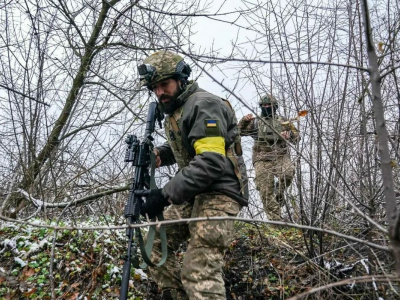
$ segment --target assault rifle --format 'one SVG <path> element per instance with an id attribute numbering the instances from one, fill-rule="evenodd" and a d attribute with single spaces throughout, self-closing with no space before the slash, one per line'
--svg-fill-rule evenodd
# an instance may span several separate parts
<path id="1" fill-rule="evenodd" d="M 151 102 L 149 107 L 144 138 L 141 143 L 135 135 L 129 135 L 125 141 L 128 145 L 125 156 L 125 162 L 131 162 L 135 169 L 134 176 L 126 205 L 124 211 L 124 215 L 127 220 L 128 225 L 141 224 L 140 213 L 143 202 L 142 197 L 135 195 L 135 191 L 156 188 L 154 179 L 155 155 L 153 152 L 152 135 L 155 129 L 155 125 L 156 119 L 159 123 L 160 127 L 163 116 L 158 107 L 156 102 Z M 155 234 L 156 230 L 154 226 L 150 226 L 147 238 L 147 244 L 145 245 L 141 232 L 141 228 L 138 227 L 134 228 L 131 227 L 127 228 L 128 245 L 127 254 L 124 258 L 123 272 L 121 285 L 120 300 L 127 300 L 131 265 L 137 268 L 145 268 L 149 265 L 156 266 L 150 259 Z M 166 239 L 165 228 L 161 225 L 160 232 L 162 253 L 162 257 L 160 261 L 157 265 L 159 266 L 165 262 L 167 254 L 166 247 Z M 138 248 L 139 247 L 143 261 L 141 265 L 138 256 Z M 162 213 L 156 217 L 163 221 Z M 151 174 L 149 174 L 149 168 L 151 165 Z"/>

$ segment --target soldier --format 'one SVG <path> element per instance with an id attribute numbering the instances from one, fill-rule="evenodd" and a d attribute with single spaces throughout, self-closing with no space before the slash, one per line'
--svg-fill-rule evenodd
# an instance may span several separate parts
<path id="1" fill-rule="evenodd" d="M 142 214 L 152 218 L 167 208 L 164 212 L 165 219 L 225 216 L 237 216 L 242 206 L 247 204 L 240 191 L 238 164 L 231 148 L 238 133 L 233 111 L 218 97 L 200 88 L 196 82 L 188 80 L 191 70 L 181 56 L 168 51 L 160 51 L 149 56 L 138 68 L 140 79 L 145 86 L 155 94 L 166 118 L 164 125 L 167 139 L 166 143 L 155 148 L 157 166 L 165 166 L 177 163 L 179 171 L 162 189 L 152 190 L 142 208 Z M 224 251 L 231 241 L 234 223 L 231 219 L 219 221 L 192 222 L 188 224 L 175 224 L 166 226 L 168 241 L 168 257 L 166 263 L 160 267 L 150 269 L 150 273 L 163 291 L 163 299 L 226 299 L 222 272 Z M 181 268 L 176 254 L 181 244 L 190 238 Z M 160 251 L 153 250 L 153 257 L 156 262 L 161 256 Z M 159 240 L 154 243 L 156 249 L 161 245 Z"/>
<path id="2" fill-rule="evenodd" d="M 269 219 L 278 221 L 281 220 L 281 207 L 284 203 L 283 193 L 289 187 L 292 182 L 295 172 L 295 168 L 294 164 L 290 158 L 287 142 L 296 143 L 299 141 L 299 131 L 286 119 L 277 115 L 278 103 L 276 99 L 271 95 L 267 94 L 261 98 L 259 103 L 262 113 L 262 118 L 257 120 L 251 113 L 242 118 L 238 125 L 241 136 L 251 136 L 255 141 L 253 149 L 253 164 L 255 168 L 255 182 L 263 203 L 264 209 Z M 275 185 L 275 176 L 279 180 Z"/>

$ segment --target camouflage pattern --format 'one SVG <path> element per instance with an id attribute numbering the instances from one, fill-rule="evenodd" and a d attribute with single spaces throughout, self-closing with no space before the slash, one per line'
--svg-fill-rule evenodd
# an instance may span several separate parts
<path id="1" fill-rule="evenodd" d="M 152 65 L 156 69 L 156 73 L 150 82 L 145 81 L 144 84 L 147 85 L 152 85 L 156 83 L 166 79 L 171 78 L 176 71 L 176 67 L 179 62 L 184 59 L 179 55 L 168 51 L 160 51 L 154 53 L 144 60 L 143 63 Z"/>
<path id="2" fill-rule="evenodd" d="M 241 136 L 250 136 L 255 140 L 253 148 L 253 164 L 255 168 L 255 180 L 256 186 L 259 191 L 265 212 L 270 220 L 281 221 L 281 208 L 284 200 L 283 196 L 284 192 L 291 184 L 295 173 L 295 167 L 290 157 L 288 146 L 287 142 L 297 143 L 299 139 L 299 132 L 292 123 L 285 118 L 277 116 L 269 118 L 263 117 L 262 120 L 253 119 L 248 121 L 243 119 L 238 124 Z M 284 131 L 291 132 L 288 141 L 279 135 Z M 278 185 L 275 190 L 275 177 L 278 177 Z"/>
<path id="3" fill-rule="evenodd" d="M 296 143 L 299 138 L 299 131 L 285 118 L 277 116 L 274 118 L 264 118 L 261 120 L 254 119 L 246 123 L 242 118 L 238 125 L 241 136 L 251 136 L 255 141 L 253 148 L 253 164 L 259 161 L 269 161 L 273 160 L 277 157 L 285 155 L 289 153 L 287 142 Z M 290 131 L 290 139 L 287 141 L 278 135 L 277 132 L 281 133 L 283 131 Z M 266 138 L 266 136 L 271 136 L 274 138 Z"/>
<path id="4" fill-rule="evenodd" d="M 173 152 L 176 162 L 178 166 L 179 170 L 188 165 L 193 158 L 186 149 L 183 145 L 181 131 L 179 128 L 179 122 L 181 119 L 183 112 L 183 106 L 177 110 L 171 115 L 165 116 L 164 126 L 168 142 Z M 231 147 L 227 150 L 226 155 L 231 161 L 234 166 L 235 174 L 239 181 L 240 185 L 240 192 L 242 196 L 246 199 L 248 199 L 248 191 L 247 176 L 244 164 L 240 165 L 238 161 L 238 157 L 234 153 L 235 143 L 233 143 Z M 239 134 L 237 134 L 234 141 L 240 144 L 241 140 Z M 237 121 L 235 114 L 233 114 L 235 122 Z M 174 129 L 174 122 L 176 125 Z"/>
<path id="5" fill-rule="evenodd" d="M 255 180 L 256 186 L 259 191 L 264 208 L 269 220 L 281 221 L 281 208 L 284 204 L 283 193 L 291 184 L 295 173 L 295 167 L 288 154 L 284 155 L 278 156 L 274 160 L 258 161 L 254 164 L 255 168 Z M 275 188 L 275 177 L 278 177 L 278 184 Z"/>
<path id="6" fill-rule="evenodd" d="M 166 226 L 166 231 L 168 243 L 168 255 L 166 263 L 160 267 L 149 268 L 150 274 L 163 291 L 163 299 L 189 299 L 193 300 L 212 299 L 226 299 L 226 295 L 222 271 L 224 263 L 223 254 L 232 240 L 234 221 L 214 221 L 192 222 L 188 224 L 172 224 Z M 239 203 L 233 199 L 219 193 L 211 192 L 197 195 L 192 199 L 186 199 L 182 205 L 170 205 L 164 213 L 164 218 L 168 220 L 187 218 L 223 216 L 237 216 L 241 207 Z M 171 115 L 167 115 L 164 124 L 168 143 L 180 170 L 188 165 L 192 158 L 183 144 L 183 137 L 179 126 L 182 121 L 184 105 Z M 152 258 L 155 262 L 161 259 L 160 247 L 160 240 L 156 238 Z M 177 255 L 182 243 L 190 240 L 181 265 Z M 195 92 L 189 96 L 197 95 L 202 92 Z M 187 90 L 193 88 L 189 83 Z M 230 155 L 228 150 L 227 157 Z"/>
<path id="7" fill-rule="evenodd" d="M 175 122 L 178 125 L 183 113 L 183 106 L 180 110 L 176 110 L 174 114 L 165 116 L 164 126 L 168 142 L 173 152 L 176 162 L 178 166 L 179 170 L 188 165 L 192 158 L 184 147 L 182 141 L 182 136 L 178 127 L 174 129 L 171 122 Z"/>
<path id="8" fill-rule="evenodd" d="M 170 294 L 175 299 L 226 299 L 222 268 L 224 264 L 223 253 L 232 240 L 234 229 L 234 221 L 225 220 L 223 221 L 211 221 L 193 222 L 189 224 L 171 224 L 166 227 L 168 242 L 168 258 L 166 263 L 161 267 L 149 269 L 152 277 L 165 292 L 167 300 Z M 163 214 L 166 220 L 186 218 L 225 216 L 237 216 L 241 207 L 237 202 L 227 196 L 214 193 L 196 195 L 193 204 L 186 202 L 182 205 L 171 205 Z M 181 266 L 177 256 L 181 244 L 187 241 L 190 236 L 190 241 Z M 156 262 L 161 258 L 160 247 L 160 240 L 156 239 L 152 257 Z M 181 291 L 185 290 L 186 295 Z"/>
<path id="9" fill-rule="evenodd" d="M 266 104 L 270 104 L 276 107 L 276 108 L 278 107 L 278 103 L 277 99 L 273 96 L 269 94 L 266 94 L 260 98 L 259 103 L 261 105 Z"/>
<path id="10" fill-rule="evenodd" d="M 177 255 L 182 243 L 186 242 L 190 236 L 188 224 L 172 224 L 166 226 L 167 243 L 168 251 L 168 256 L 166 262 L 161 267 L 149 268 L 150 274 L 162 290 L 174 295 L 180 294 L 180 298 L 172 298 L 175 299 L 188 299 L 185 293 L 179 292 L 184 290 L 182 284 L 180 272 L 181 268 Z M 165 220 L 172 220 L 191 217 L 193 205 L 189 202 L 185 202 L 181 205 L 170 205 L 164 212 L 164 216 Z M 156 235 L 152 256 L 152 260 L 156 262 L 161 259 L 161 242 L 157 233 Z"/>
<path id="11" fill-rule="evenodd" d="M 280 134 L 283 130 L 283 128 L 281 122 L 281 118 L 264 118 L 263 120 L 259 122 L 258 138 L 257 143 L 261 143 L 265 141 L 267 145 L 271 148 L 275 148 L 278 144 L 279 143 L 286 145 L 286 143 L 285 139 L 280 136 Z"/>

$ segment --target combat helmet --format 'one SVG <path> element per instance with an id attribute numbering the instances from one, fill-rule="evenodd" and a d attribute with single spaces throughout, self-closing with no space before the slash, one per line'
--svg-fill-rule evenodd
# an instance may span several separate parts
<path id="1" fill-rule="evenodd" d="M 275 97 L 270 94 L 265 94 L 260 98 L 259 103 L 260 106 L 267 104 L 271 104 L 274 108 L 275 110 L 278 109 L 278 102 Z"/>
<path id="2" fill-rule="evenodd" d="M 167 51 L 160 51 L 154 53 L 148 57 L 143 61 L 143 64 L 138 66 L 138 71 L 141 83 L 151 89 L 151 86 L 161 81 L 171 78 L 176 78 L 186 83 L 189 76 L 190 76 L 191 70 L 190 66 L 186 63 L 180 55 Z"/>

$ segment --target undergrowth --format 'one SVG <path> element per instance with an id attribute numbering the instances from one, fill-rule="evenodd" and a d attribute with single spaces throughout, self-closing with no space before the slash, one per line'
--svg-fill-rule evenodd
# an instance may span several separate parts
<path id="1" fill-rule="evenodd" d="M 56 232 L 52 229 L 2 222 L 0 232 L 0 299 L 118 299 L 120 288 L 123 262 L 122 257 L 126 251 L 126 241 L 125 230 L 60 230 Z M 237 223 L 234 238 L 225 256 L 224 274 L 227 299 L 285 299 L 314 287 L 342 279 L 332 268 L 321 266 L 320 261 L 308 258 L 301 231 L 293 228 L 282 228 L 271 226 L 259 226 Z M 329 289 L 316 295 L 312 295 L 307 299 L 374 299 L 375 294 L 382 295 L 383 299 L 396 299 L 397 285 L 379 284 L 375 291 L 370 283 Z M 132 266 L 129 299 L 143 299 L 156 300 L 161 299 L 160 291 L 145 271 L 135 270 Z M 125 221 L 106 218 L 80 222 L 81 227 L 115 225 L 121 225 Z M 366 275 L 360 263 L 352 268 L 341 268 L 352 271 L 343 275 L 348 277 Z M 352 257 L 347 257 L 347 265 L 351 264 Z M 58 222 L 57 226 L 70 225 Z M 48 221 L 46 225 L 57 225 Z"/>

